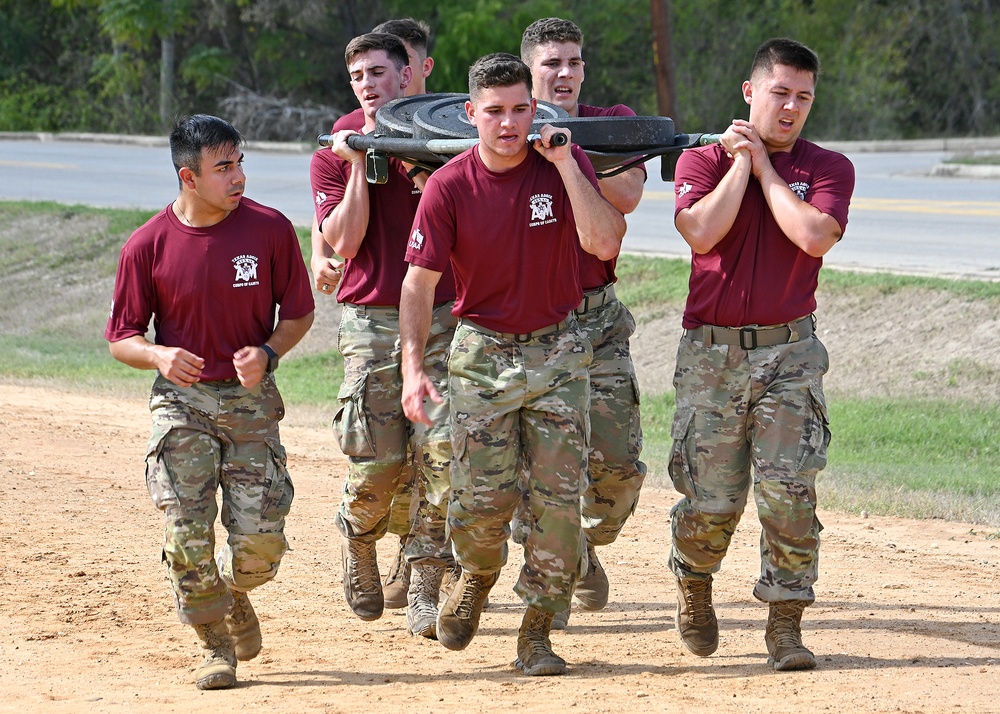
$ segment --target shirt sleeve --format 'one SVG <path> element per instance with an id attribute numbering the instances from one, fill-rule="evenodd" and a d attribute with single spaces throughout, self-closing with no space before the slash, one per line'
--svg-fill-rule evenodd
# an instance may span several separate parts
<path id="1" fill-rule="evenodd" d="M 117 270 L 109 319 L 105 331 L 105 338 L 110 342 L 117 342 L 136 335 L 145 335 L 153 314 L 153 297 L 151 255 L 149 251 L 138 250 L 131 238 L 122 249 Z"/>
<path id="2" fill-rule="evenodd" d="M 448 268 L 452 251 L 457 237 L 456 215 L 447 190 L 435 173 L 427 179 L 414 219 L 407 245 L 405 259 L 408 263 L 431 270 L 443 273 Z"/>
<path id="3" fill-rule="evenodd" d="M 344 197 L 351 170 L 350 165 L 335 155 L 330 148 L 323 148 L 313 154 L 310 166 L 310 179 L 312 190 L 312 195 L 317 221 L 321 224 L 325 219 L 342 201 Z"/>

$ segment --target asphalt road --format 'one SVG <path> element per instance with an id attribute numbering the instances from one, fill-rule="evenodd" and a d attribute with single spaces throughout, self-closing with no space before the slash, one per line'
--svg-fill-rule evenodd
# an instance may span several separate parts
<path id="1" fill-rule="evenodd" d="M 1000 180 L 934 176 L 930 173 L 947 155 L 944 151 L 878 152 L 843 150 L 856 166 L 857 184 L 845 237 L 826 257 L 827 265 L 856 269 L 926 273 L 1000 279 Z M 0 199 L 52 200 L 64 203 L 157 210 L 168 203 L 177 195 L 177 185 L 165 143 L 151 140 L 148 145 L 59 140 L 45 141 L 0 139 Z M 247 196 L 283 211 L 296 225 L 309 225 L 312 215 L 309 181 L 309 151 L 255 150 L 252 146 L 246 151 Z M 648 163 L 649 177 L 640 207 L 628 217 L 629 229 L 624 246 L 626 251 L 660 255 L 689 256 L 688 249 L 673 226 L 673 184 L 660 179 L 658 158 Z"/>

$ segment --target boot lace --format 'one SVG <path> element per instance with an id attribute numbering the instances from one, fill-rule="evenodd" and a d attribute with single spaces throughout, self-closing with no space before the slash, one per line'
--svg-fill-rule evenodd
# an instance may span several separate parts
<path id="1" fill-rule="evenodd" d="M 692 579 L 684 584 L 684 595 L 691 624 L 699 627 L 707 625 L 711 622 L 712 616 L 711 593 L 711 581 L 705 580 Z"/>
<path id="2" fill-rule="evenodd" d="M 455 609 L 455 616 L 465 619 L 470 619 L 474 611 L 479 609 L 479 603 L 492 584 L 489 577 L 485 576 L 470 574 L 466 574 L 466 578 L 465 585 L 462 591 L 460 601 Z"/>
<path id="3" fill-rule="evenodd" d="M 354 566 L 351 570 L 352 585 L 357 592 L 370 592 L 381 588 L 375 557 L 375 543 L 355 540 L 350 540 L 348 544 L 350 558 Z"/>

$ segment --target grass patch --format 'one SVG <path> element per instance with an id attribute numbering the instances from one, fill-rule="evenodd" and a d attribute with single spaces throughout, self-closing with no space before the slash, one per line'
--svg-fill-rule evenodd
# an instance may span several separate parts
<path id="1" fill-rule="evenodd" d="M 111 359 L 103 334 L 119 249 L 132 231 L 151 216 L 151 212 L 98 209 L 49 203 L 0 202 L 0 301 L 7 309 L 0 311 L 0 380 L 41 384 L 69 389 L 92 389 L 114 394 L 148 392 L 153 373 L 131 369 Z M 832 399 L 830 406 L 834 437 L 830 450 L 830 466 L 819 475 L 820 503 L 826 508 L 893 515 L 946 518 L 1000 527 L 1000 412 L 995 400 L 975 405 L 945 400 L 877 399 Z M 683 305 L 690 265 L 683 259 L 624 257 L 619 262 L 620 296 L 633 310 L 647 314 L 665 306 Z M 1000 283 L 830 271 L 821 273 L 820 290 L 858 295 L 882 295 L 911 290 L 930 295 L 946 293 L 968 302 L 1000 300 Z M 327 419 L 343 377 L 343 362 L 336 349 L 325 349 L 308 353 L 296 349 L 283 361 L 277 377 L 287 404 L 318 408 Z M 667 469 L 675 395 L 670 392 L 643 397 L 644 452 L 652 485 L 669 487 Z M 949 377 L 995 384 L 996 374 L 973 361 L 956 358 L 947 367 Z M 296 229 L 307 262 L 311 250 L 309 228 Z"/>
<path id="2" fill-rule="evenodd" d="M 1000 165 L 1000 153 L 978 153 L 974 154 L 961 154 L 945 159 L 943 163 L 952 164 L 977 165 Z"/>
<path id="3" fill-rule="evenodd" d="M 1000 526 L 1000 443 L 995 436 L 1000 430 L 1000 406 L 973 406 L 941 401 L 876 400 L 832 400 L 829 407 L 833 437 L 829 450 L 829 465 L 817 478 L 820 501 L 824 508 L 851 512 L 926 518 L 937 518 Z M 643 459 L 649 468 L 651 486 L 671 487 L 667 470 L 671 448 L 670 429 L 674 408 L 674 394 L 666 393 L 644 399 L 642 406 L 644 441 Z"/>

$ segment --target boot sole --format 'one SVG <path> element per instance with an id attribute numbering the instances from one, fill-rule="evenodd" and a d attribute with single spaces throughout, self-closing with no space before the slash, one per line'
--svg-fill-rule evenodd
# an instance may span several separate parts
<path id="1" fill-rule="evenodd" d="M 680 616 L 678 611 L 675 615 L 675 628 L 678 634 L 680 640 L 687 650 L 693 654 L 700 657 L 708 657 L 717 651 L 719 644 L 719 640 L 717 636 L 715 642 L 708 646 L 704 647 L 700 647 L 690 642 L 681 634 L 680 623 Z"/>
<path id="2" fill-rule="evenodd" d="M 811 669 L 815 668 L 817 664 L 814 656 L 808 653 L 799 653 L 786 656 L 780 661 L 776 660 L 772 657 L 768 657 L 768 664 L 773 667 L 775 671 L 794 671 Z"/>
<path id="3" fill-rule="evenodd" d="M 527 676 L 557 676 L 566 674 L 568 670 L 566 664 L 558 662 L 542 663 L 537 664 L 529 668 L 518 658 L 513 665 Z"/>
<path id="4" fill-rule="evenodd" d="M 605 595 L 603 597 L 597 596 L 588 596 L 577 591 L 574 595 L 573 603 L 581 609 L 585 611 L 598 611 L 603 610 L 607 605 L 609 596 Z"/>
<path id="5" fill-rule="evenodd" d="M 200 690 L 207 690 L 226 689 L 235 686 L 237 681 L 235 673 L 221 672 L 206 675 L 200 678 L 196 682 L 196 687 Z"/>
<path id="6" fill-rule="evenodd" d="M 436 627 L 437 638 L 440 643 L 447 648 L 454 651 L 464 650 L 471 642 L 475 635 L 475 631 L 466 638 L 452 636 L 442 629 L 440 620 Z"/>

